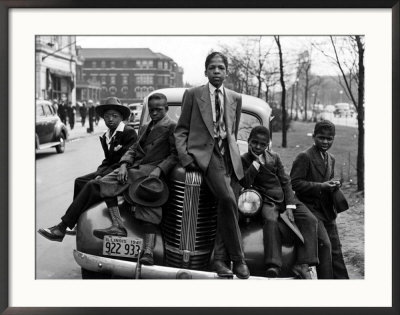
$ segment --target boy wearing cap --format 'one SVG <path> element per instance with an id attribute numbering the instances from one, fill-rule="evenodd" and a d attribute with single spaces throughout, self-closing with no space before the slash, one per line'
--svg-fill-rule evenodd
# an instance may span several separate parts
<path id="1" fill-rule="evenodd" d="M 310 279 L 309 266 L 318 264 L 317 249 L 317 220 L 307 208 L 301 203 L 297 201 L 291 188 L 290 178 L 285 171 L 279 155 L 269 149 L 270 138 L 269 131 L 265 126 L 256 126 L 251 131 L 248 140 L 248 152 L 242 155 L 242 162 L 244 170 L 244 177 L 240 182 L 244 188 L 248 188 L 252 187 L 261 194 L 263 203 L 261 213 L 263 221 L 264 258 L 266 266 L 266 276 L 273 278 L 279 276 L 280 269 L 282 266 L 282 247 L 281 234 L 279 230 L 278 223 L 279 214 L 286 211 L 288 217 L 292 224 L 296 222 L 304 238 L 304 245 L 301 241 L 297 243 L 297 261 L 294 270 L 301 278 Z"/>
<path id="2" fill-rule="evenodd" d="M 336 190 L 340 187 L 340 181 L 333 180 L 334 176 L 335 159 L 332 154 L 327 152 L 333 144 L 335 133 L 335 125 L 327 120 L 316 123 L 313 135 L 314 145 L 298 155 L 293 163 L 291 173 L 292 185 L 297 197 L 308 207 L 318 220 L 318 239 L 319 243 L 318 254 L 320 263 L 317 266 L 317 275 L 319 279 L 348 279 L 348 273 L 343 258 L 340 241 L 336 224 L 336 213 L 333 207 L 332 192 Z"/>
<path id="3" fill-rule="evenodd" d="M 129 148 L 131 146 L 136 142 L 137 138 L 136 131 L 131 127 L 124 124 L 123 121 L 129 118 L 130 114 L 130 109 L 126 106 L 122 105 L 119 99 L 115 97 L 110 97 L 105 100 L 104 104 L 97 107 L 99 114 L 103 118 L 108 129 L 106 133 L 100 138 L 105 157 L 101 164 L 96 171 L 77 178 L 75 179 L 73 202 L 70 206 L 74 209 L 79 209 L 80 207 L 79 201 L 75 202 L 82 190 L 89 191 L 91 190 L 85 186 L 94 186 L 93 181 L 98 180 L 119 167 L 119 161 Z M 40 229 L 39 233 L 51 239 L 60 240 L 60 236 L 66 233 L 58 233 L 57 228 L 53 231 L 50 229 Z M 62 225 L 61 232 L 65 232 L 64 225 L 63 223 Z M 72 228 L 75 224 L 68 227 Z M 78 199 L 81 200 L 82 196 Z"/>

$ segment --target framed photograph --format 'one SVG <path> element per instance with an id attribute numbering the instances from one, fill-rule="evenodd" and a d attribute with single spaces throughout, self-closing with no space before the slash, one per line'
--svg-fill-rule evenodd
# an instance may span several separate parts
<path id="1" fill-rule="evenodd" d="M 298 4 L 291 2 L 266 4 L 248 3 L 245 8 L 229 8 L 222 4 L 204 3 L 196 9 L 191 5 L 176 3 L 168 8 L 160 8 L 159 4 L 142 4 L 126 9 L 124 3 L 102 4 L 101 8 L 42 1 L 22 4 L 2 0 L 0 9 L 2 28 L 1 77 L 3 111 L 1 129 L 1 200 L 3 207 L 0 233 L 3 252 L 0 261 L 1 292 L 0 302 L 2 314 L 80 314 L 101 313 L 180 314 L 207 312 L 296 314 L 303 313 L 311 314 L 358 311 L 369 314 L 397 314 L 398 260 L 397 202 L 398 170 L 392 163 L 398 157 L 397 136 L 399 69 L 399 1 L 387 1 L 365 4 L 356 1 L 344 4 L 331 1 L 323 9 L 319 3 Z M 228 57 L 228 74 L 223 87 L 242 94 L 243 108 L 238 138 L 241 154 L 246 153 L 250 127 L 259 124 L 267 126 L 272 132 L 272 150 L 279 154 L 288 174 L 296 155 L 313 145 L 313 129 L 316 122 L 327 119 L 336 125 L 335 143 L 330 151 L 335 156 L 334 179 L 340 183 L 351 209 L 339 214 L 336 220 L 349 280 L 323 280 L 321 269 L 311 268 L 312 281 L 297 281 L 291 264 L 295 264 L 294 239 L 283 247 L 283 264 L 276 282 L 265 276 L 262 224 L 253 229 L 249 215 L 247 228 L 242 230 L 244 251 L 251 274 L 250 279 L 234 281 L 215 279 L 214 272 L 204 267 L 198 274 L 188 271 L 204 254 L 204 265 L 210 262 L 215 235 L 201 236 L 210 243 L 207 250 L 189 252 L 181 240 L 175 249 L 170 236 L 157 229 L 154 250 L 155 267 L 143 266 L 141 271 L 133 260 L 135 246 L 149 246 L 150 241 L 140 234 L 132 233 L 137 227 L 126 219 L 131 213 L 130 205 L 111 215 L 104 204 L 69 224 L 66 235 L 54 242 L 43 237 L 43 230 L 57 224 L 79 189 L 74 179 L 97 169 L 110 150 L 124 149 L 122 145 L 114 147 L 111 133 L 113 126 L 99 109 L 107 97 L 116 97 L 127 114 L 120 119 L 136 130 L 152 119 L 148 113 L 147 96 L 155 91 L 164 93 L 169 100 L 181 99 L 185 89 L 206 84 L 211 78 L 205 66 L 206 55 L 218 50 Z M 93 230 L 105 228 L 121 215 L 123 223 L 118 229 L 128 231 L 127 236 L 99 238 Z M 113 244 L 131 241 L 133 251 L 113 253 Z M 137 220 L 158 220 L 157 212 L 142 212 L 134 213 Z M 179 120 L 180 111 L 171 100 L 167 114 L 175 120 Z M 302 235 L 295 227 L 281 235 Z M 39 127 L 48 131 L 49 137 L 38 134 Z M 177 256 L 188 265 L 173 263 Z M 162 227 L 170 233 L 175 228 L 171 225 Z M 191 233 L 181 233 L 189 243 Z M 281 125 L 283 111 L 288 120 Z M 169 195 L 177 193 L 170 186 Z M 113 277 L 106 276 L 111 269 Z"/>

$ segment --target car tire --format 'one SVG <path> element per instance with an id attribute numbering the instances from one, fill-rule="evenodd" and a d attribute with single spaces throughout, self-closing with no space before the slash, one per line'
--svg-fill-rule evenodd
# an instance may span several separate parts
<path id="1" fill-rule="evenodd" d="M 57 152 L 57 153 L 61 154 L 59 153 L 64 153 L 65 149 L 65 138 L 64 134 L 61 134 L 60 138 L 59 139 L 60 144 L 55 147 Z"/>
<path id="2" fill-rule="evenodd" d="M 111 275 L 107 274 L 100 273 L 92 271 L 82 268 L 81 267 L 81 271 L 82 279 L 86 280 L 93 279 L 112 279 Z"/>

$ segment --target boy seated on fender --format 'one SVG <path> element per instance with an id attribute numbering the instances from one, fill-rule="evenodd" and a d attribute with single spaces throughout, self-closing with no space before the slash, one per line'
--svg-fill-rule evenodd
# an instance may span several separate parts
<path id="1" fill-rule="evenodd" d="M 278 277 L 282 266 L 282 245 L 281 236 L 278 225 L 279 214 L 286 211 L 289 220 L 298 225 L 300 231 L 304 238 L 304 244 L 298 241 L 297 248 L 297 259 L 294 271 L 303 278 L 310 279 L 309 266 L 318 264 L 317 241 L 317 220 L 311 212 L 301 203 L 295 197 L 291 185 L 290 178 L 285 171 L 279 155 L 269 149 L 270 136 L 269 131 L 265 126 L 256 126 L 251 130 L 248 141 L 248 153 L 243 154 L 241 157 L 244 170 L 244 177 L 239 183 L 245 188 L 253 188 L 259 192 L 262 197 L 263 238 L 264 244 L 264 255 L 267 277 Z"/>

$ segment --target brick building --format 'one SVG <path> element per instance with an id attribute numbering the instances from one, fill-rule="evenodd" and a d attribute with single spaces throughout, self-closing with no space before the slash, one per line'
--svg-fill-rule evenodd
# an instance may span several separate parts
<path id="1" fill-rule="evenodd" d="M 82 81 L 89 82 L 93 84 L 100 84 L 101 88 L 100 96 L 102 99 L 110 96 L 117 96 L 123 103 L 127 103 L 139 102 L 152 91 L 157 89 L 169 87 L 179 87 L 183 86 L 183 69 L 169 57 L 160 53 L 156 53 L 147 48 L 85 48 L 77 47 L 77 54 L 82 57 L 83 62 L 82 69 Z"/>

